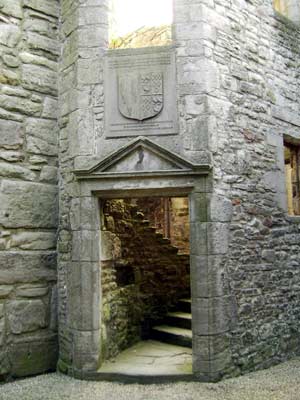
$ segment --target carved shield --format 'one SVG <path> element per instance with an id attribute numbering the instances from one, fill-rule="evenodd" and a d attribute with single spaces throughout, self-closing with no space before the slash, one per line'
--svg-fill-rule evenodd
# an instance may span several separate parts
<path id="1" fill-rule="evenodd" d="M 132 73 L 120 74 L 118 78 L 118 91 L 119 111 L 124 117 L 141 121 L 155 116 L 159 114 L 163 108 L 163 74 L 160 72 L 152 72 L 138 73 Z"/>

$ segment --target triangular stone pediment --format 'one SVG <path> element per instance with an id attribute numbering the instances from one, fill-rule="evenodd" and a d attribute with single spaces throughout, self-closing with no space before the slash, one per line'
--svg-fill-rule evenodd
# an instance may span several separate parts
<path id="1" fill-rule="evenodd" d="M 79 170 L 75 171 L 76 175 L 81 179 L 86 178 L 128 175 L 154 174 L 153 175 L 170 173 L 173 174 L 194 173 L 203 169 L 208 170 L 211 168 L 207 165 L 196 165 L 176 154 L 168 150 L 144 137 L 139 137 L 132 142 L 116 151 L 108 156 L 88 170 Z"/>

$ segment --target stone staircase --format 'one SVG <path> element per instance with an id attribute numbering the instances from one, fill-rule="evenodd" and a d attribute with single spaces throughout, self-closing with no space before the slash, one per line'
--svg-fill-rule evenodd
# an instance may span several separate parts
<path id="1" fill-rule="evenodd" d="M 181 299 L 173 310 L 167 313 L 164 319 L 162 320 L 160 325 L 156 325 L 151 328 L 150 338 L 159 341 L 177 345 L 192 348 L 192 324 L 191 303 L 191 299 Z"/>

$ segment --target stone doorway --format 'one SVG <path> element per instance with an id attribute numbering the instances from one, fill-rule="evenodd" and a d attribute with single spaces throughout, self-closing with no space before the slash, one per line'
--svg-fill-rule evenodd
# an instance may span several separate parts
<path id="1" fill-rule="evenodd" d="M 173 368 L 173 373 L 186 371 L 186 364 L 189 363 L 191 373 L 192 322 L 191 311 L 190 270 L 190 232 L 189 201 L 187 197 L 140 197 L 120 199 L 102 199 L 101 204 L 101 231 L 100 235 L 101 247 L 100 256 L 102 303 L 101 320 L 102 342 L 102 360 L 111 360 L 127 349 L 141 341 L 136 350 L 146 361 L 139 367 L 150 373 L 149 363 L 155 365 L 152 375 L 156 375 L 157 362 L 161 371 L 163 371 L 162 364 L 177 354 L 177 369 Z M 141 355 L 156 350 L 158 345 L 166 358 L 159 356 L 151 358 Z M 118 358 L 113 370 L 118 370 Z M 136 363 L 131 354 L 129 359 Z M 166 364 L 165 373 L 170 368 Z"/>

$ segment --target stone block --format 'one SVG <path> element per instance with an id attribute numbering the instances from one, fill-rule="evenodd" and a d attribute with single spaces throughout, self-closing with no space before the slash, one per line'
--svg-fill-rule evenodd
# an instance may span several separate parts
<path id="1" fill-rule="evenodd" d="M 18 334 L 32 332 L 42 328 L 45 328 L 48 324 L 45 306 L 41 300 L 16 300 L 12 301 L 8 301 L 7 304 L 7 309 L 6 307 L 10 331 L 14 334 Z"/>
<path id="2" fill-rule="evenodd" d="M 22 18 L 23 12 L 22 14 L 22 9 L 21 0 L 10 1 L 4 0 L 0 0 L 0 9 L 3 14 L 17 18 Z"/>
<path id="3" fill-rule="evenodd" d="M 8 297 L 13 290 L 13 286 L 9 285 L 0 285 L 0 299 L 2 299 Z"/>
<path id="4" fill-rule="evenodd" d="M 226 279 L 224 264 L 220 256 L 196 256 L 192 255 L 190 259 L 191 271 L 192 276 L 191 283 L 192 295 L 196 297 L 207 297 L 222 296 L 228 293 L 228 283 Z"/>
<path id="5" fill-rule="evenodd" d="M 70 214 L 72 230 L 78 230 L 82 229 L 89 230 L 100 230 L 100 225 L 99 216 L 100 214 L 98 200 L 96 197 L 83 197 L 79 198 L 72 199 L 71 204 L 71 210 Z"/>
<path id="6" fill-rule="evenodd" d="M 26 180 L 31 181 L 35 180 L 36 176 L 34 172 L 29 169 L 28 168 L 17 165 L 13 165 L 9 163 L 1 162 L 0 163 L 0 176 L 7 178 L 13 178 L 22 179 Z"/>
<path id="7" fill-rule="evenodd" d="M 22 285 L 17 287 L 16 290 L 16 296 L 19 297 L 29 298 L 42 297 L 48 294 L 48 285 L 44 284 L 25 284 L 27 285 Z"/>
<path id="8" fill-rule="evenodd" d="M 221 355 L 227 350 L 228 350 L 230 345 L 229 336 L 225 334 L 218 334 L 220 335 L 205 336 L 201 336 L 193 335 L 193 347 L 194 357 L 200 360 L 207 361 L 215 359 Z"/>
<path id="9" fill-rule="evenodd" d="M 99 264 L 95 263 L 81 262 L 82 263 L 72 262 L 68 272 L 69 292 L 69 296 L 68 300 L 70 313 L 69 317 L 70 321 L 69 323 L 72 328 L 82 331 L 99 329 L 100 307 L 99 299 L 100 289 Z"/>
<path id="10" fill-rule="evenodd" d="M 42 0 L 44 1 L 36 0 L 24 0 L 23 4 L 24 6 L 29 8 L 54 17 L 58 17 L 59 15 L 59 2 L 55 0 Z"/>
<path id="11" fill-rule="evenodd" d="M 191 239 L 190 248 L 191 255 L 196 256 L 207 255 L 208 253 L 207 233 L 208 229 L 208 224 L 204 222 L 199 222 L 195 223 L 191 223 L 190 226 L 190 235 Z"/>
<path id="12" fill-rule="evenodd" d="M 230 222 L 232 218 L 233 210 L 233 208 L 231 200 L 227 199 L 223 196 L 216 194 L 212 194 L 210 202 L 209 211 L 209 220 L 213 222 Z"/>
<path id="13" fill-rule="evenodd" d="M 54 40 L 38 34 L 36 33 L 28 32 L 27 35 L 27 43 L 29 48 L 35 50 L 42 50 L 47 52 L 55 56 L 59 56 L 59 45 L 57 40 Z"/>
<path id="14" fill-rule="evenodd" d="M 99 368 L 100 360 L 100 350 L 101 346 L 100 339 L 100 330 L 88 332 L 73 331 L 74 345 L 73 351 L 73 355 L 74 367 L 79 370 L 84 371 L 94 371 Z"/>
<path id="15" fill-rule="evenodd" d="M 0 123 L 0 145 L 1 147 L 12 148 L 16 148 L 23 144 L 23 137 L 22 124 L 14 121 L 9 121 L 1 120 Z"/>
<path id="16" fill-rule="evenodd" d="M 41 172 L 40 177 L 40 181 L 43 182 L 52 184 L 56 184 L 58 179 L 58 169 L 57 167 L 47 166 L 43 166 Z"/>
<path id="17" fill-rule="evenodd" d="M 10 48 L 15 48 L 17 45 L 21 37 L 21 32 L 18 26 L 14 25 L 15 24 L 0 23 L 0 44 L 4 45 Z"/>
<path id="18" fill-rule="evenodd" d="M 32 153 L 37 154 L 42 154 L 56 156 L 58 153 L 58 127 L 56 121 L 52 121 L 40 119 L 28 118 L 26 125 L 27 150 Z"/>
<path id="19" fill-rule="evenodd" d="M 201 222 L 206 222 L 208 221 L 207 208 L 207 201 L 208 203 L 207 197 L 208 197 L 206 193 L 192 193 L 190 196 L 190 220 L 192 223 Z"/>
<path id="20" fill-rule="evenodd" d="M 226 254 L 228 250 L 229 236 L 228 224 L 226 223 L 217 223 L 212 222 L 207 224 L 207 236 L 208 250 L 208 254 L 216 255 L 219 254 Z"/>
<path id="21" fill-rule="evenodd" d="M 11 252 L 1 251 L 0 256 L 1 273 L 0 276 L 0 287 L 4 292 L 5 298 L 10 292 L 6 285 L 11 285 L 17 283 L 25 284 L 26 283 L 52 281 L 56 281 L 57 277 L 56 268 L 56 252 L 15 252 L 9 251 Z M 5 288 L 3 289 L 4 284 Z"/>
<path id="22" fill-rule="evenodd" d="M 108 231 L 101 231 L 100 234 L 100 260 L 103 261 L 108 261 L 117 259 L 121 254 L 121 243 L 119 238 L 114 234 Z"/>
<path id="23" fill-rule="evenodd" d="M 205 335 L 214 335 L 224 333 L 229 330 L 229 318 L 230 299 L 228 295 L 223 297 L 203 298 L 195 299 L 194 297 L 192 303 L 193 327 L 193 333 L 200 336 Z"/>
<path id="24" fill-rule="evenodd" d="M 12 366 L 11 373 L 13 377 L 18 378 L 39 374 L 56 370 L 56 366 L 58 355 L 58 348 L 56 339 L 49 340 L 45 339 L 41 339 L 34 342 L 16 343 L 12 344 L 9 348 L 9 357 Z"/>
<path id="25" fill-rule="evenodd" d="M 50 97 L 45 97 L 43 105 L 43 108 L 42 115 L 41 115 L 43 118 L 56 119 L 58 115 L 58 100 L 54 98 Z"/>
<path id="26" fill-rule="evenodd" d="M 54 186 L 32 183 L 17 181 L 13 181 L 3 180 L 1 183 L 0 201 L 1 207 L 0 218 L 0 222 L 4 227 L 13 228 L 24 227 L 41 228 L 43 227 L 48 229 L 57 227 L 57 218 L 58 214 L 57 205 L 57 188 Z"/>
<path id="27" fill-rule="evenodd" d="M 56 96 L 57 94 L 57 73 L 48 69 L 48 68 L 32 65 L 24 64 L 22 67 L 22 77 L 23 87 L 27 89 L 39 92 Z"/>
<path id="28" fill-rule="evenodd" d="M 79 231 L 72 231 L 72 261 L 84 261 L 95 262 L 99 260 L 99 231 L 94 231 L 83 230 Z"/>
<path id="29" fill-rule="evenodd" d="M 10 95 L 6 95 L 2 94 L 0 98 L 0 107 L 1 107 L 7 110 L 15 112 L 19 112 L 26 115 L 33 116 L 38 116 L 41 114 L 42 108 L 42 104 L 34 102 L 28 99 Z M 15 118 L 11 115 L 9 113 L 5 119 L 10 119 L 14 120 Z"/>

